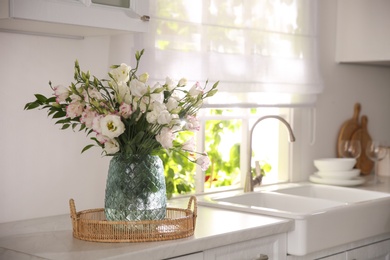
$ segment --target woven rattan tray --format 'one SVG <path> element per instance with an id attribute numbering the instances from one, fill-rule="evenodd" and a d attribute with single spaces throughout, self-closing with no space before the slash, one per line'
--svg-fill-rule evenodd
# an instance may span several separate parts
<path id="1" fill-rule="evenodd" d="M 166 211 L 166 218 L 162 220 L 134 221 L 107 221 L 105 218 L 104 209 L 93 209 L 76 212 L 75 203 L 73 199 L 69 200 L 73 231 L 73 236 L 78 239 L 82 240 L 98 242 L 144 242 L 170 240 L 178 239 L 188 237 L 193 235 L 195 230 L 197 213 L 197 202 L 196 197 L 192 196 L 189 200 L 187 209 L 171 208 L 168 207 Z"/>

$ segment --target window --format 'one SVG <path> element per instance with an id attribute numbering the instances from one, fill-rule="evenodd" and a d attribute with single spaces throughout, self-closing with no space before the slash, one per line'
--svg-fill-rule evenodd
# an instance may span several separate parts
<path id="1" fill-rule="evenodd" d="M 177 158 L 173 158 L 179 166 L 170 166 L 176 169 L 169 171 L 170 180 L 175 184 L 178 193 L 196 189 L 197 193 L 222 186 L 242 186 L 243 174 L 246 170 L 245 161 L 248 151 L 247 137 L 250 127 L 256 119 L 264 115 L 280 115 L 292 123 L 290 119 L 294 107 L 303 106 L 311 106 L 315 103 L 317 94 L 322 91 L 322 83 L 317 69 L 316 6 L 316 1 L 310 0 L 150 0 L 151 16 L 149 32 L 142 37 L 135 37 L 136 46 L 145 49 L 144 62 L 139 68 L 143 71 L 147 71 L 156 78 L 150 80 L 163 81 L 168 76 L 175 79 L 179 79 L 184 76 L 191 82 L 220 81 L 218 94 L 209 100 L 202 111 L 201 120 L 206 131 L 197 135 L 199 150 L 205 150 L 214 155 L 212 169 L 204 173 L 190 169 L 179 176 L 177 171 L 186 166 Z M 264 183 L 288 180 L 289 164 L 289 145 L 285 127 L 276 120 L 269 119 L 260 123 L 254 136 L 254 159 L 271 165 L 272 170 L 264 180 Z"/>

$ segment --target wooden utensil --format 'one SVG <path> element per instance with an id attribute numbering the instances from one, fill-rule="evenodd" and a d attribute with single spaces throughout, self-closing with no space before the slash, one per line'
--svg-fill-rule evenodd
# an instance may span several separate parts
<path id="1" fill-rule="evenodd" d="M 352 119 L 350 119 L 344 122 L 340 129 L 336 146 L 337 156 L 338 157 L 342 157 L 338 149 L 340 141 L 343 140 L 351 140 L 351 138 L 354 132 L 360 128 L 359 121 L 358 123 L 361 107 L 360 103 L 356 103 L 354 107 L 354 111 Z"/>
<path id="2" fill-rule="evenodd" d="M 362 143 L 361 144 L 362 151 L 360 156 L 357 160 L 356 168 L 360 169 L 362 175 L 366 175 L 370 174 L 374 165 L 374 162 L 369 159 L 366 154 L 366 149 L 368 142 L 372 140 L 370 135 L 368 131 L 368 119 L 366 115 L 361 116 L 361 128 L 355 131 L 352 136 L 350 140 L 358 140 Z"/>

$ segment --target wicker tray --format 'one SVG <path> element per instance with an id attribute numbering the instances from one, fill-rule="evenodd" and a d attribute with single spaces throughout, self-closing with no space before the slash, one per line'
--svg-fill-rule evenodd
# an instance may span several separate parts
<path id="1" fill-rule="evenodd" d="M 93 209 L 76 212 L 75 203 L 73 199 L 69 200 L 73 231 L 73 236 L 78 239 L 82 240 L 98 242 L 144 242 L 170 240 L 178 239 L 188 237 L 193 235 L 195 229 L 197 213 L 197 201 L 195 196 L 191 196 L 189 200 L 187 209 L 171 208 L 167 207 L 166 218 L 162 220 L 134 221 L 107 221 L 105 218 L 104 209 Z"/>

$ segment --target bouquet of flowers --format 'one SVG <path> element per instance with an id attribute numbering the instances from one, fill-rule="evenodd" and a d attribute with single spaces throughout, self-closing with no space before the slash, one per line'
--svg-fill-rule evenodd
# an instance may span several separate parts
<path id="1" fill-rule="evenodd" d="M 86 131 L 93 143 L 84 147 L 83 152 L 94 146 L 101 146 L 104 155 L 114 155 L 120 153 L 124 153 L 144 155 L 158 155 L 161 151 L 171 152 L 188 153 L 187 159 L 202 166 L 203 171 L 207 169 L 210 162 L 206 153 L 196 153 L 194 141 L 192 138 L 182 143 L 177 140 L 178 133 L 182 131 L 194 131 L 199 130 L 199 124 L 196 115 L 205 98 L 213 96 L 217 91 L 218 81 L 210 89 L 206 90 L 207 84 L 203 87 L 198 83 L 189 88 L 186 87 L 187 80 L 183 78 L 177 83 L 168 77 L 164 84 L 156 83 L 152 86 L 148 82 L 149 75 L 145 73 L 137 75 L 138 66 L 144 50 L 135 52 L 136 67 L 132 68 L 125 64 L 111 66 L 111 70 L 108 74 L 109 79 L 99 79 L 87 72 L 81 71 L 77 60 L 75 64 L 74 82 L 68 87 L 49 85 L 54 92 L 50 98 L 40 94 L 35 94 L 36 100 L 25 105 L 26 110 L 38 108 L 47 109 L 48 115 L 57 120 L 55 124 L 61 124 L 63 129 L 77 129 Z"/>

